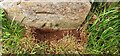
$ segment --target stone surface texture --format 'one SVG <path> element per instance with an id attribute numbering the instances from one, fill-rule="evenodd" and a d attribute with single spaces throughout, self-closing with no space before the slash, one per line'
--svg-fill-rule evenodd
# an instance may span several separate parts
<path id="1" fill-rule="evenodd" d="M 82 24 L 90 10 L 91 6 L 90 2 L 87 0 L 83 0 L 85 1 L 77 0 L 80 2 L 63 2 L 55 0 L 51 0 L 49 1 L 43 0 L 39 0 L 35 2 L 34 0 L 24 0 L 27 2 L 24 2 L 20 0 L 13 0 L 11 1 L 2 1 L 0 4 L 3 9 L 4 7 L 4 11 L 5 10 L 8 17 L 12 20 L 14 20 L 18 22 L 22 22 L 22 24 L 33 27 L 42 28 L 58 29 L 69 29 L 67 28 L 73 29 L 77 28 Z M 41 1 L 47 1 L 45 2 L 41 2 Z"/>

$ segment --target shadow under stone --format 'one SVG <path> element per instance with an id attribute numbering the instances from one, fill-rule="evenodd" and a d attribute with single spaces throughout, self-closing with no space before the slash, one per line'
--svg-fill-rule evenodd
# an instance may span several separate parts
<path id="1" fill-rule="evenodd" d="M 61 39 L 65 36 L 72 36 L 76 38 L 78 41 L 79 39 L 81 43 L 81 41 L 85 43 L 87 42 L 87 39 L 82 32 L 81 34 L 81 31 L 76 30 L 78 29 L 68 29 L 60 30 L 46 29 L 42 29 L 32 28 L 31 33 L 32 31 L 32 36 L 36 39 L 42 41 L 57 41 Z"/>

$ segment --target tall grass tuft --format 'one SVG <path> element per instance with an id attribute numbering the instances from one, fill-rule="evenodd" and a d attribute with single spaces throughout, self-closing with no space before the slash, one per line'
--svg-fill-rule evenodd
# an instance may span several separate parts
<path id="1" fill-rule="evenodd" d="M 87 53 L 94 54 L 105 54 L 103 53 L 109 54 L 107 53 L 112 54 L 119 54 L 120 50 L 120 6 L 119 8 L 120 4 L 119 2 L 115 2 L 117 3 L 93 3 L 92 6 L 93 6 L 90 13 L 92 14 L 88 15 L 87 20 L 88 21 L 86 21 L 88 25 L 88 29 L 87 29 L 89 33 L 89 39 L 87 47 Z M 89 24 L 90 20 L 93 20 L 93 16 L 94 14 L 96 17 L 95 19 L 94 17 L 95 21 L 91 24 Z"/>

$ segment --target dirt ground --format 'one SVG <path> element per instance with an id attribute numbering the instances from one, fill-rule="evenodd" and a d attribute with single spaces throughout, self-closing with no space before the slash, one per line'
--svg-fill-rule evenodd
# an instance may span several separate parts
<path id="1" fill-rule="evenodd" d="M 27 29 L 26 33 L 26 37 L 29 37 L 30 35 L 31 34 L 34 39 L 38 40 L 38 42 L 41 41 L 45 41 L 49 42 L 50 46 L 54 47 L 55 48 L 59 48 L 59 46 L 63 45 L 61 46 L 65 46 L 70 49 L 73 48 L 73 49 L 76 48 L 78 48 L 81 52 L 82 50 L 83 52 L 84 46 L 87 42 L 88 38 L 87 39 L 86 27 L 87 26 L 83 25 L 80 30 L 76 29 L 68 29 L 60 30 L 46 29 L 42 29 L 34 28 L 32 27 Z M 68 36 L 66 40 L 65 36 Z M 71 38 L 71 36 L 73 37 L 75 38 Z M 70 46 L 71 48 L 69 48 Z"/>

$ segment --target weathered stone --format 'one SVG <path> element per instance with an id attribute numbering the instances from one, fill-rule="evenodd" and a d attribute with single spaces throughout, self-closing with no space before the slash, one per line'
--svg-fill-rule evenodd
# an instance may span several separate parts
<path id="1" fill-rule="evenodd" d="M 25 0 L 28 2 L 22 2 L 18 0 L 15 1 L 17 2 L 1 2 L 1 5 L 3 6 L 0 6 L 4 8 L 7 13 L 7 15 L 10 19 L 14 20 L 13 19 L 15 19 L 15 21 L 21 22 L 22 20 L 22 23 L 28 26 L 36 27 L 39 28 L 43 28 L 58 29 L 64 29 L 68 28 L 66 29 L 70 28 L 72 29 L 80 27 L 78 26 L 81 25 L 85 19 L 89 11 L 91 6 L 88 0 L 83 1 L 79 0 L 78 1 L 80 2 L 64 2 L 53 0 L 51 0 L 51 2 L 44 0 L 39 1 L 35 2 L 29 2 L 31 1 L 35 1 L 33 0 Z M 42 1 L 47 1 L 45 2 L 40 2 Z"/>

